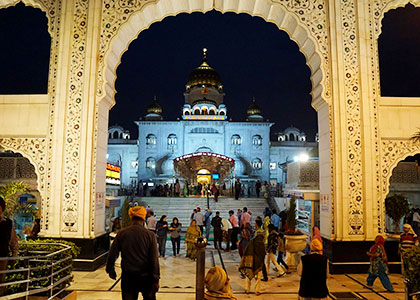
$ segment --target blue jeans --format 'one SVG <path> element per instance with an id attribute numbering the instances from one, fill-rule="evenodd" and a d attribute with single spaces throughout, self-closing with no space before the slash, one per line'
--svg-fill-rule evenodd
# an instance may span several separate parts
<path id="1" fill-rule="evenodd" d="M 159 254 L 161 257 L 165 257 L 166 241 L 166 236 L 162 237 L 158 237 L 157 239 L 159 247 L 158 246 Z"/>
<path id="2" fill-rule="evenodd" d="M 381 265 L 377 266 L 379 267 L 378 274 L 373 274 L 369 272 L 369 274 L 367 278 L 367 286 L 373 286 L 373 283 L 378 276 L 383 286 L 386 290 L 391 291 L 393 290 L 393 287 L 389 279 L 388 275 L 385 271 L 384 267 Z"/>

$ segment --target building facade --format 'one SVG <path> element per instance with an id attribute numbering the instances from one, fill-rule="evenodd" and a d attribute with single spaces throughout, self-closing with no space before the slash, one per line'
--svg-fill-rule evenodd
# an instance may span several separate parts
<path id="1" fill-rule="evenodd" d="M 122 170 L 122 182 L 123 186 L 134 185 L 140 181 L 161 184 L 170 183 L 183 177 L 176 170 L 174 163 L 175 159 L 191 153 L 213 153 L 226 156 L 234 160 L 234 168 L 230 174 L 219 174 L 227 184 L 238 178 L 243 182 L 251 187 L 257 180 L 270 182 L 274 184 L 284 182 L 282 164 L 293 161 L 294 157 L 304 152 L 312 152 L 317 147 L 317 143 L 307 143 L 305 133 L 294 127 L 287 128 L 284 132 L 277 133 L 277 141 L 270 141 L 270 129 L 273 124 L 265 120 L 261 110 L 254 99 L 248 108 L 246 120 L 238 121 L 228 120 L 228 108 L 224 101 L 225 94 L 219 74 L 207 63 L 206 54 L 205 48 L 201 65 L 192 71 L 188 77 L 184 94 L 185 102 L 182 108 L 182 117 L 176 121 L 169 121 L 163 120 L 161 107 L 156 100 L 148 107 L 147 114 L 143 119 L 135 122 L 138 127 L 138 138 L 137 142 L 121 138 L 130 136 L 123 128 L 116 126 L 110 127 L 109 132 L 108 159 L 111 163 L 117 161 Z M 202 165 L 196 172 L 205 169 L 212 175 L 215 170 L 207 170 L 208 166 Z M 193 176 L 187 179 L 197 183 L 197 177 Z"/>

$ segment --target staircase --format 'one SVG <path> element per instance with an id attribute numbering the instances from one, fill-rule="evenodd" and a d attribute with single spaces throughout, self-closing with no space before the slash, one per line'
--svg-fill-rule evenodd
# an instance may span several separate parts
<path id="1" fill-rule="evenodd" d="M 177 217 L 182 225 L 184 233 L 185 232 L 190 223 L 190 217 L 194 208 L 200 207 L 203 214 L 204 214 L 207 207 L 207 198 L 203 197 L 186 197 L 188 198 L 180 197 L 144 197 L 140 199 L 148 204 L 153 210 L 158 221 L 162 215 L 167 215 L 167 222 L 170 224 L 173 218 Z M 209 199 L 210 208 L 213 212 L 212 217 L 214 217 L 216 211 L 219 211 L 222 218 L 229 218 L 228 210 L 233 210 L 236 216 L 237 209 L 243 209 L 243 207 L 247 207 L 252 213 L 252 221 L 254 221 L 256 216 L 262 216 L 263 211 L 267 204 L 266 200 L 263 198 L 241 198 L 239 201 L 232 198 L 224 197 L 219 197 L 217 204 L 212 197 Z"/>

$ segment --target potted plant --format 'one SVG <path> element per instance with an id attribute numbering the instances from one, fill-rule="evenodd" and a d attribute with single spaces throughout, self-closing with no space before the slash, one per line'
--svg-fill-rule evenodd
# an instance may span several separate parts
<path id="1" fill-rule="evenodd" d="M 304 250 L 307 244 L 307 240 L 308 236 L 304 234 L 298 229 L 296 229 L 297 222 L 296 215 L 296 200 L 293 196 L 290 200 L 289 207 L 287 211 L 286 220 L 286 230 L 285 234 L 286 244 L 286 251 L 288 252 L 287 259 L 287 264 L 291 270 L 295 270 L 297 265 L 296 254 L 299 252 Z"/>
<path id="2" fill-rule="evenodd" d="M 385 200 L 385 204 L 386 214 L 393 220 L 394 224 L 394 233 L 399 235 L 400 231 L 400 222 L 401 218 L 408 214 L 410 210 L 409 203 L 407 199 L 404 195 L 400 194 L 393 194 L 395 195 L 388 196 Z"/>

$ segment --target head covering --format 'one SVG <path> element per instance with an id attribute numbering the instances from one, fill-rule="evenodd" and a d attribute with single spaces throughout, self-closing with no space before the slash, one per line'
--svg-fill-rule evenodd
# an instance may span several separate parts
<path id="1" fill-rule="evenodd" d="M 317 239 L 322 242 L 322 239 L 320 231 L 318 227 L 316 226 L 314 226 L 313 229 L 313 233 L 312 240 L 315 239 Z"/>
<path id="2" fill-rule="evenodd" d="M 144 219 L 145 219 L 146 215 L 146 209 L 142 206 L 134 206 L 129 209 L 129 215 L 131 219 L 134 217 L 138 217 Z"/>
<path id="3" fill-rule="evenodd" d="M 323 246 L 321 242 L 317 239 L 313 239 L 311 242 L 310 247 L 311 251 L 315 252 L 319 252 L 323 250 Z"/>
<path id="4" fill-rule="evenodd" d="M 205 280 L 205 285 L 207 290 L 205 299 L 237 299 L 232 296 L 232 291 L 230 286 L 229 279 L 225 271 L 219 266 L 215 266 L 210 269 L 206 275 Z"/>
<path id="5" fill-rule="evenodd" d="M 388 263 L 384 246 L 385 240 L 383 236 L 379 235 L 377 235 L 375 239 L 375 244 L 369 249 L 369 253 L 374 254 L 376 254 L 377 248 L 380 247 L 382 251 L 382 258 L 386 264 L 387 263 Z M 373 260 L 376 259 L 372 257 L 369 259 Z"/>
<path id="6" fill-rule="evenodd" d="M 405 224 L 404 223 L 403 228 L 407 228 L 409 229 L 408 233 L 412 234 L 416 236 L 417 236 L 412 227 L 410 224 Z"/>

